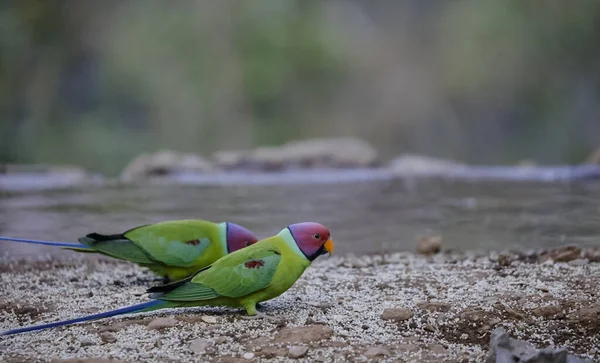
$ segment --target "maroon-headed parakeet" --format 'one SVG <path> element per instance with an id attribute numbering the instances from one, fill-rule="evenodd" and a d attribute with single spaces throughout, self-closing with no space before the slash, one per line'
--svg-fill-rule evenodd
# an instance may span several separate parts
<path id="1" fill-rule="evenodd" d="M 147 268 L 170 281 L 175 281 L 183 279 L 214 262 L 227 254 L 256 243 L 257 239 L 253 233 L 244 227 L 230 222 L 214 223 L 209 221 L 188 219 L 189 220 L 175 220 L 140 226 L 119 234 L 107 235 L 92 233 L 78 239 L 80 243 L 58 242 L 4 237 L 0 237 L 0 240 L 48 245 L 61 247 L 81 252 L 98 253 L 115 258 L 132 262 Z"/>

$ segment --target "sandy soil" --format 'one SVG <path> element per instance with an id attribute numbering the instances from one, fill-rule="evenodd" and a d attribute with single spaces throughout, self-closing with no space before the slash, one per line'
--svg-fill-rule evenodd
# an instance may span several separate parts
<path id="1" fill-rule="evenodd" d="M 241 318 L 242 312 L 234 309 L 210 308 L 175 309 L 113 318 L 44 331 L 0 338 L 0 362 L 116 362 L 120 361 L 173 362 L 210 361 L 218 362 L 299 361 L 482 362 L 486 358 L 491 330 L 501 325 L 514 337 L 532 342 L 539 347 L 567 347 L 570 352 L 600 362 L 600 265 L 594 257 L 585 259 L 585 253 L 567 249 L 548 253 L 488 254 L 443 252 L 430 258 L 407 253 L 378 256 L 319 258 L 292 288 L 282 296 L 265 303 L 262 310 L 277 320 L 246 320 Z M 59 261 L 11 262 L 6 257 L 0 261 L 0 329 L 70 318 L 146 301 L 145 288 L 152 284 L 154 277 L 134 265 L 104 259 L 72 258 Z"/>

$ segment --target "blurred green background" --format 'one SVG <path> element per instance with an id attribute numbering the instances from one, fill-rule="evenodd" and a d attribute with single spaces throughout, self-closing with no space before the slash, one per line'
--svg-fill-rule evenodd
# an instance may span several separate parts
<path id="1" fill-rule="evenodd" d="M 101 0 L 4 0 L 0 6 L 0 162 L 76 164 L 114 175 L 137 153 L 165 148 L 211 155 L 213 151 L 277 144 L 304 137 L 357 136 L 375 145 L 385 159 L 409 151 L 481 164 L 515 163 L 526 158 L 545 164 L 580 162 L 600 144 L 600 0 L 473 0 L 469 1 L 279 0 L 177 0 Z"/>

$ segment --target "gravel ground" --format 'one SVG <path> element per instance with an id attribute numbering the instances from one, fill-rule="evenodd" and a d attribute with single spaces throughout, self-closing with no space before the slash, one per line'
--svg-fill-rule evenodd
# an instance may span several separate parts
<path id="1" fill-rule="evenodd" d="M 319 258 L 287 293 L 264 304 L 262 311 L 277 319 L 244 320 L 240 310 L 216 308 L 173 309 L 143 314 L 133 314 L 44 331 L 0 338 L 0 362 L 180 362 L 203 361 L 223 362 L 296 361 L 483 362 L 487 354 L 490 334 L 495 327 L 502 326 L 514 337 L 526 340 L 540 347 L 566 347 L 571 353 L 600 362 L 600 266 L 598 254 L 588 256 L 584 250 L 570 248 L 543 253 L 482 254 L 445 252 L 429 257 L 406 253 L 377 256 Z M 152 275 L 134 265 L 101 258 L 89 258 L 70 253 L 68 258 L 50 261 L 9 262 L 8 256 L 0 260 L 0 329 L 70 318 L 146 301 L 145 288 L 154 283 Z"/>

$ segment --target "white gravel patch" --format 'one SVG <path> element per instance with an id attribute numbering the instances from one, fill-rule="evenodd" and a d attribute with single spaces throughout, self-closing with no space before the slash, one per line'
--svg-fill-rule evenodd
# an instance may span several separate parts
<path id="1" fill-rule="evenodd" d="M 407 252 L 381 256 L 321 258 L 314 263 L 291 289 L 280 297 L 264 303 L 263 311 L 280 321 L 242 319 L 243 310 L 212 308 L 172 309 L 142 314 L 133 314 L 43 331 L 0 338 L 0 362 L 58 361 L 74 358 L 91 360 L 95 358 L 153 362 L 236 361 L 365 361 L 369 360 L 437 362 L 448 361 L 482 361 L 487 354 L 489 334 L 497 326 L 504 326 L 513 336 L 530 341 L 538 346 L 567 347 L 570 352 L 596 361 L 600 359 L 600 314 L 600 288 L 600 262 L 574 266 L 567 263 L 524 263 L 517 261 L 510 266 L 501 268 L 486 255 L 464 254 L 443 254 L 424 258 Z M 4 330 L 20 326 L 67 319 L 147 301 L 144 290 L 153 283 L 154 276 L 132 264 L 83 257 L 50 262 L 11 262 L 0 259 L 0 329 Z M 382 313 L 389 308 L 408 309 L 411 317 L 403 321 L 383 320 Z M 160 330 L 149 329 L 146 325 L 156 317 L 171 317 L 178 320 L 174 326 Z M 295 346 L 308 346 L 307 354 L 298 359 L 288 358 L 288 350 Z M 116 341 L 106 344 L 101 335 L 113 335 Z M 200 341 L 193 350 L 189 343 L 200 337 L 207 341 Z M 368 357 L 363 354 L 374 347 L 384 348 L 369 351 L 379 356 Z M 551 314 L 537 309 L 555 306 Z M 319 341 L 308 341 L 314 333 Z"/>

